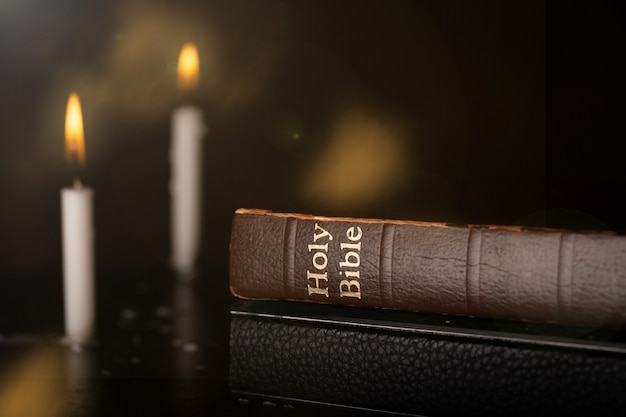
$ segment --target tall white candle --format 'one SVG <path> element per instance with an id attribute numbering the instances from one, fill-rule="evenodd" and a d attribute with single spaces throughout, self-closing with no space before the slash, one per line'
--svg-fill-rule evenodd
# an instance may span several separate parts
<path id="1" fill-rule="evenodd" d="M 93 335 L 95 318 L 94 257 L 93 199 L 93 189 L 86 187 L 72 188 L 68 187 L 61 190 L 62 207 L 63 268 L 64 272 L 64 307 L 66 336 L 71 342 L 86 343 Z"/>
<path id="2" fill-rule="evenodd" d="M 61 190 L 62 234 L 65 331 L 67 340 L 72 343 L 84 343 L 89 341 L 93 336 L 95 324 L 95 287 L 93 201 L 93 192 L 91 188 L 82 186 L 79 180 L 75 179 L 73 187 L 66 187 Z M 65 126 L 66 148 L 66 155 L 70 164 L 83 166 L 85 159 L 85 152 L 82 119 L 82 113 L 78 96 L 72 92 L 68 100 Z"/>
<path id="3" fill-rule="evenodd" d="M 199 252 L 201 240 L 202 214 L 202 142 L 206 129 L 201 110 L 191 105 L 184 105 L 174 110 L 172 117 L 172 138 L 170 155 L 171 163 L 171 181 L 170 185 L 171 201 L 171 265 L 182 276 L 191 277 L 195 268 L 195 262 Z M 199 66 L 197 51 L 194 45 L 186 44 L 180 53 L 178 65 L 178 84 L 184 90 L 191 90 L 197 85 Z"/>

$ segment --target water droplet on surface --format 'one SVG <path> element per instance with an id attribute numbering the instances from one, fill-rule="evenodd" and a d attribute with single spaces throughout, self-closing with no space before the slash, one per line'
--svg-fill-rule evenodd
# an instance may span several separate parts
<path id="1" fill-rule="evenodd" d="M 157 317 L 165 318 L 170 317 L 171 313 L 171 309 L 169 307 L 163 306 L 161 306 L 156 309 L 155 313 Z"/>
<path id="2" fill-rule="evenodd" d="M 271 408 L 275 408 L 276 407 L 276 403 L 269 401 L 265 401 L 261 404 L 265 407 Z"/>
<path id="3" fill-rule="evenodd" d="M 194 343 L 184 343 L 182 349 L 186 352 L 195 352 L 198 350 L 198 346 Z"/>
<path id="4" fill-rule="evenodd" d="M 121 313 L 122 318 L 127 320 L 131 320 L 135 319 L 137 314 L 136 314 L 135 310 L 134 310 L 130 308 L 126 308 L 122 310 Z"/>

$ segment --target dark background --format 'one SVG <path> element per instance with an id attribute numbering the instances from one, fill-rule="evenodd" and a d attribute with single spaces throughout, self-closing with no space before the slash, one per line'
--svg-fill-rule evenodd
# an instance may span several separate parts
<path id="1" fill-rule="evenodd" d="M 51 337 L 62 358 L 48 363 L 67 366 L 47 373 L 68 381 L 66 392 L 49 398 L 68 398 L 68 415 L 259 415 L 259 409 L 232 404 L 228 387 L 229 343 L 228 245 L 233 211 L 241 207 L 318 214 L 484 224 L 503 224 L 626 232 L 624 141 L 624 18 L 617 1 L 400 0 L 195 0 L 161 1 L 0 0 L 0 398 L 14 382 L 6 371 L 37 344 L 33 334 Z M 78 353 L 57 343 L 63 327 L 60 190 L 73 182 L 64 154 L 63 122 L 67 97 L 74 90 L 81 96 L 88 161 L 81 180 L 95 190 L 98 340 Z M 182 102 L 175 80 L 177 55 L 185 42 L 197 43 L 201 62 L 200 85 L 193 98 L 210 126 L 203 148 L 204 182 L 203 238 L 198 279 L 187 284 L 174 279 L 167 267 L 170 246 L 168 180 L 171 112 Z M 49 404 L 32 396 L 43 390 L 25 386 L 23 404 Z M 46 382 L 46 366 L 40 367 L 40 380 Z"/>
<path id="2" fill-rule="evenodd" d="M 180 99 L 175 80 L 176 60 L 183 42 L 197 43 L 201 61 L 200 85 L 195 97 L 210 129 L 204 144 L 204 216 L 201 267 L 227 268 L 230 223 L 234 209 L 244 207 L 332 215 L 363 216 L 469 223 L 510 224 L 624 230 L 624 176 L 621 123 L 624 112 L 621 13 L 610 3 L 519 1 L 308 1 L 304 0 L 222 1 L 6 1 L 0 2 L 0 277 L 51 276 L 61 281 L 60 189 L 72 182 L 64 157 L 63 128 L 66 99 L 71 90 L 79 93 L 83 108 L 87 154 L 83 183 L 95 188 L 96 252 L 98 268 L 166 265 L 169 252 L 169 119 Z M 0 278 L 0 293 L 11 292 Z"/>

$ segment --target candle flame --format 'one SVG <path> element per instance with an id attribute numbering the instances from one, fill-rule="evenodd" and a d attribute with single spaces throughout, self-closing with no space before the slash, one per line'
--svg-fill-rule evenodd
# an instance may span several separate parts
<path id="1" fill-rule="evenodd" d="M 178 69 L 177 78 L 179 87 L 189 90 L 194 88 L 198 85 L 199 71 L 199 60 L 196 46 L 192 43 L 186 43 L 181 50 L 178 61 Z"/>
<path id="2" fill-rule="evenodd" d="M 65 128 L 65 151 L 67 160 L 70 164 L 74 156 L 82 167 L 85 163 L 85 151 L 82 113 L 80 101 L 77 94 L 73 92 L 69 96 L 66 109 Z"/>

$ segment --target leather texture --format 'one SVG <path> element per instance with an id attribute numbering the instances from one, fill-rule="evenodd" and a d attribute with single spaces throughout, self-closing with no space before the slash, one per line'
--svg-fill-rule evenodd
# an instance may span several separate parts
<path id="1" fill-rule="evenodd" d="M 300 214 L 275 213 L 262 210 L 239 209 L 234 214 L 230 247 L 230 291 L 239 298 L 292 300 L 517 320 L 597 327 L 618 328 L 626 324 L 626 236 L 596 233 L 581 233 L 486 226 L 464 226 L 404 221 L 318 217 Z"/>
<path id="2" fill-rule="evenodd" d="M 435 331 L 430 327 L 415 331 L 384 330 L 376 327 L 373 320 L 362 321 L 333 317 L 332 322 L 293 317 L 287 319 L 248 311 L 243 314 L 234 309 L 231 316 L 230 351 L 230 386 L 234 395 L 319 403 L 344 407 L 355 407 L 387 412 L 434 416 L 465 415 L 620 415 L 626 405 L 626 346 L 622 346 L 621 352 L 609 352 L 588 347 L 582 349 L 574 342 L 560 343 L 521 337 L 510 339 L 494 337 L 482 338 L 450 328 Z"/>

